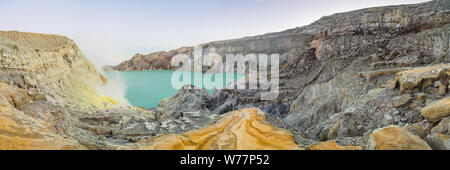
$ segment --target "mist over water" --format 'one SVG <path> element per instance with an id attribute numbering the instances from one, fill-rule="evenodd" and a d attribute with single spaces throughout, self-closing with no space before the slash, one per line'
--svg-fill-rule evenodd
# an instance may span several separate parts
<path id="1" fill-rule="evenodd" d="M 136 71 L 114 72 L 110 72 L 106 73 L 107 76 L 113 83 L 115 78 L 118 83 L 125 83 L 117 86 L 119 86 L 117 90 L 124 90 L 124 97 L 129 101 L 131 105 L 136 106 L 147 108 L 154 108 L 158 106 L 158 102 L 165 98 L 170 97 L 177 93 L 178 89 L 176 89 L 172 86 L 171 81 L 172 75 L 175 71 L 165 70 L 161 71 Z M 215 87 L 221 88 L 224 87 L 229 83 L 235 81 L 243 76 L 242 74 L 232 73 L 217 73 L 213 75 L 204 73 L 187 73 L 192 74 L 190 83 L 187 83 L 199 87 L 212 87 L 212 84 L 202 84 L 201 81 L 203 80 L 194 80 L 194 74 L 201 74 L 203 78 L 209 76 L 213 77 L 212 81 L 216 75 L 222 78 L 223 84 Z M 211 94 L 216 88 L 205 89 Z M 234 75 L 234 79 L 230 78 Z M 117 95 L 121 95 L 119 92 Z M 182 76 L 179 77 L 182 79 Z"/>

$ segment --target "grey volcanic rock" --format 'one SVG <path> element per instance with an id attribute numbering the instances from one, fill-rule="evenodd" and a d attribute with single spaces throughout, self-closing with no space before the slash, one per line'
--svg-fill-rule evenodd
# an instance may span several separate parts
<path id="1" fill-rule="evenodd" d="M 73 41 L 66 37 L 56 35 L 52 35 L 33 33 L 26 33 L 14 31 L 10 31 L 6 32 L 0 31 L 0 82 L 5 82 L 22 88 L 38 90 L 54 103 L 75 107 L 80 110 L 95 109 L 100 109 L 108 105 L 106 101 L 102 101 L 103 97 L 98 95 L 93 88 L 106 83 L 106 78 L 97 72 L 92 64 L 86 59 Z"/>
<path id="2" fill-rule="evenodd" d="M 165 99 L 159 102 L 159 106 L 155 110 L 157 116 L 157 120 L 161 125 L 161 133 L 180 133 L 185 132 L 189 130 L 198 129 L 210 124 L 216 121 L 219 115 L 209 110 L 208 105 L 209 101 L 211 100 L 211 96 L 203 89 L 190 89 L 192 88 L 196 88 L 190 85 L 185 85 L 182 89 L 173 96 Z"/>

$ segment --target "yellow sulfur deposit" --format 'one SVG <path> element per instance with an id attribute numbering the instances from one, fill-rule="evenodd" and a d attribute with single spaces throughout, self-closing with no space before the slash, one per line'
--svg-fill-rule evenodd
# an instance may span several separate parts
<path id="1" fill-rule="evenodd" d="M 115 105 L 120 103 L 118 102 L 117 101 L 110 98 L 111 97 L 103 96 L 104 99 L 109 102 L 109 103 Z"/>
<path id="2" fill-rule="evenodd" d="M 45 150 L 68 149 L 85 149 L 85 147 L 81 145 L 75 140 L 53 133 L 52 129 L 54 125 L 49 122 L 43 121 L 24 114 L 16 108 L 20 103 L 28 101 L 30 97 L 25 90 L 0 82 L 0 150 Z"/>
<path id="3" fill-rule="evenodd" d="M 362 150 L 362 147 L 360 146 L 350 146 L 352 145 L 346 146 L 342 146 L 338 145 L 335 141 L 326 141 L 317 143 L 311 145 L 306 148 L 308 150 Z"/>
<path id="4" fill-rule="evenodd" d="M 271 126 L 268 122 L 265 121 L 264 113 L 260 110 L 256 108 L 248 108 L 227 113 L 216 123 L 198 130 L 194 130 L 178 135 L 173 134 L 160 136 L 136 143 L 120 149 L 146 149 L 169 150 L 296 150 L 301 149 L 294 141 L 293 135 L 282 129 Z"/>

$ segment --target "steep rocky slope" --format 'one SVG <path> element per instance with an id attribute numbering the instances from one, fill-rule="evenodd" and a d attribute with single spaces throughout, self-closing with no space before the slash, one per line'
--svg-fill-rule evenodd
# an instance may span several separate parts
<path id="1" fill-rule="evenodd" d="M 99 112 L 103 112 L 107 110 L 127 106 L 106 96 L 103 96 L 96 92 L 95 88 L 107 83 L 106 79 L 96 71 L 92 64 L 84 58 L 77 46 L 72 40 L 61 36 L 11 31 L 13 32 L 0 32 L 0 126 L 0 149 L 82 149 L 91 148 L 88 143 L 98 143 L 98 137 L 92 135 L 81 126 L 77 124 L 81 115 L 86 116 Z"/>
<path id="2" fill-rule="evenodd" d="M 81 110 L 102 108 L 107 107 L 113 103 L 95 92 L 94 88 L 98 85 L 106 83 L 106 79 L 96 71 L 93 65 L 87 60 L 83 56 L 75 43 L 71 40 L 65 37 L 54 35 L 50 35 L 31 33 L 24 33 L 13 31 L 9 32 L 0 32 L 0 81 L 16 85 L 21 88 L 36 90 L 44 94 L 44 97 L 54 103 L 62 104 L 68 106 L 73 106 Z"/>
<path id="3" fill-rule="evenodd" d="M 56 133 L 54 133 L 54 126 L 53 122 L 48 120 L 35 118 L 31 115 L 23 114 L 20 110 L 28 102 L 33 100 L 33 95 L 31 95 L 25 90 L 0 82 L 0 149 L 86 149 L 78 141 L 71 139 L 64 138 L 64 136 Z M 35 113 L 33 114 L 37 115 L 40 113 Z M 42 113 L 45 114 L 52 114 L 50 113 Z"/>
<path id="4" fill-rule="evenodd" d="M 172 70 L 176 68 L 171 67 L 170 62 L 172 58 L 173 57 L 178 54 L 192 54 L 193 48 L 191 47 L 184 47 L 174 50 L 173 50 L 166 52 L 164 51 L 153 53 L 147 55 L 137 54 L 127 61 L 125 61 L 114 67 L 111 68 L 114 70 L 122 71 L 141 70 Z"/>
<path id="5" fill-rule="evenodd" d="M 133 118 L 143 114 L 143 118 L 132 120 L 136 122 L 140 120 L 151 119 L 151 114 L 146 111 L 134 109 L 109 97 L 99 94 L 95 89 L 107 83 L 106 79 L 98 73 L 90 62 L 84 58 L 77 46 L 72 40 L 62 36 L 19 32 L 0 32 L 0 124 L 0 149 L 86 149 L 105 148 L 118 142 L 102 141 L 93 125 L 88 124 L 90 116 L 95 117 L 106 113 L 113 118 L 115 112 L 130 113 L 122 117 Z M 136 133 L 138 130 L 129 130 Z"/>
<path id="6" fill-rule="evenodd" d="M 217 114 L 221 114 L 234 110 L 251 107 L 256 107 L 274 116 L 268 120 L 274 125 L 291 130 L 295 135 L 296 141 L 303 147 L 321 141 L 333 140 L 342 145 L 357 145 L 370 150 L 385 147 L 372 147 L 369 140 L 371 132 L 385 132 L 378 129 L 394 125 L 407 129 L 421 140 L 426 140 L 432 149 L 449 148 L 447 131 L 436 132 L 435 128 L 443 118 L 448 117 L 448 88 L 449 84 L 448 67 L 450 60 L 450 20 L 449 16 L 450 8 L 450 0 L 435 0 L 426 3 L 370 8 L 326 16 L 309 25 L 281 32 L 230 40 L 201 44 L 205 55 L 212 49 L 223 57 L 227 54 L 247 54 L 251 53 L 280 54 L 280 93 L 277 100 L 267 101 L 260 100 L 260 90 L 217 90 L 211 95 L 195 91 L 183 91 L 166 101 L 161 103 L 161 107 L 155 110 L 157 114 L 167 117 L 183 114 L 186 110 Z M 134 56 L 130 61 L 126 61 L 115 68 L 119 70 L 136 70 L 158 68 L 153 65 L 157 60 L 148 61 Z M 412 136 L 401 129 L 387 135 L 405 134 L 403 136 Z M 422 149 L 425 147 L 398 147 L 402 149 Z M 180 50 L 176 50 L 163 60 L 168 60 Z M 173 103 L 169 107 L 163 103 Z M 192 49 L 185 52 L 191 54 Z"/>

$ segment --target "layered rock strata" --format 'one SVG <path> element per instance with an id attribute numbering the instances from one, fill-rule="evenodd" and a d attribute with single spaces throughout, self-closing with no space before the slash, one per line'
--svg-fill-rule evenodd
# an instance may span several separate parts
<path id="1" fill-rule="evenodd" d="M 92 64 L 86 59 L 73 41 L 67 38 L 62 36 L 31 33 L 25 33 L 13 31 L 9 32 L 0 32 L 0 81 L 26 89 L 34 89 L 44 94 L 47 100 L 57 104 L 74 107 L 81 110 L 94 109 L 101 109 L 111 107 L 113 102 L 104 96 L 100 96 L 95 90 L 96 86 L 106 83 L 106 78 L 97 72 Z"/>

